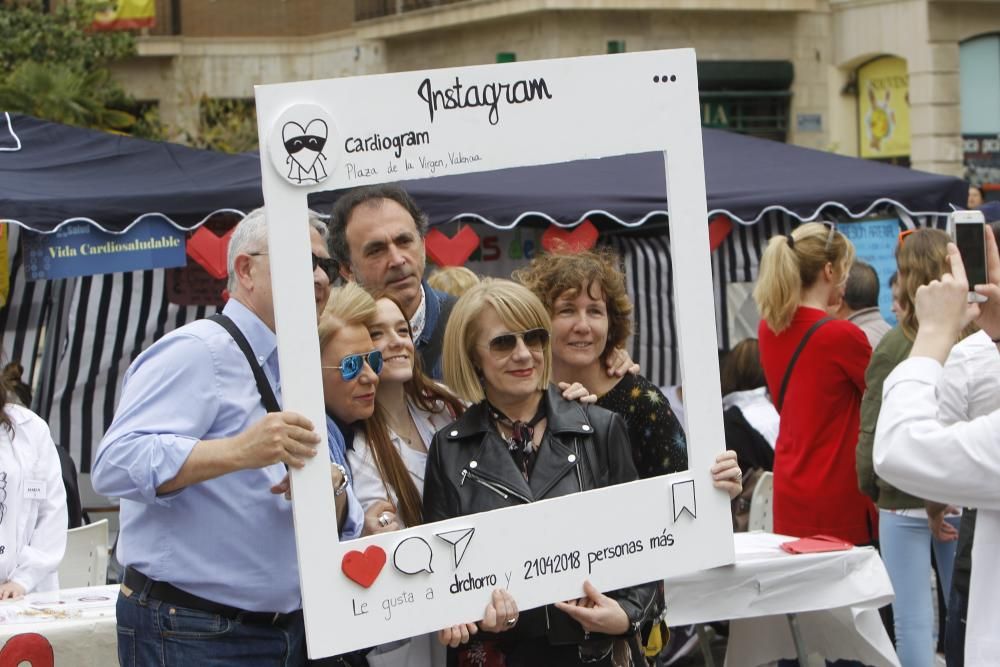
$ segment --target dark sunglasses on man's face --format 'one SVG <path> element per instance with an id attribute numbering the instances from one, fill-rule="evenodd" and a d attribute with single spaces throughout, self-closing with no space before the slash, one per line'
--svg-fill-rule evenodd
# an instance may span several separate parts
<path id="1" fill-rule="evenodd" d="M 324 366 L 321 368 L 340 370 L 343 380 L 350 381 L 356 378 L 361 372 L 366 361 L 369 366 L 376 375 L 379 375 L 383 367 L 383 359 L 382 352 L 377 349 L 367 353 L 354 354 L 343 357 L 339 366 Z"/>
<path id="2" fill-rule="evenodd" d="M 548 343 L 549 339 L 549 332 L 542 328 L 537 328 L 519 332 L 512 332 L 499 335 L 491 339 L 488 344 L 489 351 L 496 356 L 504 356 L 512 354 L 517 346 L 518 338 L 522 339 L 529 350 L 543 350 Z"/>
<path id="3" fill-rule="evenodd" d="M 321 268 L 332 284 L 338 274 L 338 264 L 336 259 L 320 257 L 314 253 L 311 255 L 312 261 L 312 270 L 315 271 L 317 267 Z M 266 256 L 270 253 L 266 251 L 247 252 L 246 254 L 253 257 Z"/>
<path id="4" fill-rule="evenodd" d="M 320 257 L 315 254 L 312 254 L 312 268 L 314 272 L 319 267 L 327 276 L 330 282 L 332 283 L 338 274 L 338 264 L 336 259 Z"/>

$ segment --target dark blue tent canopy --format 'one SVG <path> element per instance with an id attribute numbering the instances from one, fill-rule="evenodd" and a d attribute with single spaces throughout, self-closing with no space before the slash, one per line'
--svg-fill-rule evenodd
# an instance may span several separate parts
<path id="1" fill-rule="evenodd" d="M 161 214 L 183 229 L 195 228 L 214 213 L 233 209 L 244 212 L 261 205 L 260 163 L 256 155 L 229 155 L 65 126 L 14 114 L 0 114 L 0 218 L 36 231 L 49 232 L 68 221 L 87 220 L 107 231 L 121 232 L 148 214 Z M 962 180 L 725 132 L 705 129 L 703 135 L 709 210 L 750 224 L 770 210 L 781 210 L 801 220 L 815 219 L 826 207 L 835 207 L 854 218 L 891 204 L 911 215 L 942 214 L 963 203 L 968 192 Z M 667 213 L 662 155 L 651 153 L 409 181 L 404 184 L 435 225 L 459 218 L 481 220 L 497 227 L 511 227 L 529 215 L 568 226 L 598 213 L 627 226 L 638 226 L 653 216 Z M 337 192 L 315 194 L 310 202 L 321 211 Z"/>
<path id="2" fill-rule="evenodd" d="M 145 215 L 162 214 L 177 226 L 186 229 L 197 227 L 214 213 L 235 209 L 237 213 L 248 211 L 262 204 L 259 159 L 254 155 L 231 155 L 62 125 L 30 117 L 0 112 L 0 219 L 16 223 L 35 231 L 50 232 L 66 222 L 86 220 L 107 231 L 122 232 Z"/>

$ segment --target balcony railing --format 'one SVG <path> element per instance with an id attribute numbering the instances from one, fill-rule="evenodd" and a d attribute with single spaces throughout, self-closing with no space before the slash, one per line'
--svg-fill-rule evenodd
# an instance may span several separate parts
<path id="1" fill-rule="evenodd" d="M 408 12 L 446 5 L 458 4 L 470 0 L 355 0 L 355 21 L 362 21 L 396 15 L 401 15 Z"/>

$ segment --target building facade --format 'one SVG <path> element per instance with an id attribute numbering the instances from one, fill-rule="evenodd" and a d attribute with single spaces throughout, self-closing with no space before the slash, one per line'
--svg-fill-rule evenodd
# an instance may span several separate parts
<path id="1" fill-rule="evenodd" d="M 978 181 L 999 182 L 1000 86 L 1000 0 L 283 0 L 157 0 L 158 26 L 140 39 L 138 56 L 116 67 L 116 75 L 138 99 L 158 103 L 163 121 L 190 134 L 198 133 L 204 99 L 252 99 L 254 84 L 502 62 L 687 47 L 697 49 L 704 124 L 844 154 L 890 161 L 929 171 L 969 176 Z"/>

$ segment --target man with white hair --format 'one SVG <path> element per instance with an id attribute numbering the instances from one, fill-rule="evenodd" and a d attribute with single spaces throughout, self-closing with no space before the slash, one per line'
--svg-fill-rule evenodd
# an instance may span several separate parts
<path id="1" fill-rule="evenodd" d="M 291 504 L 286 498 L 288 468 L 300 468 L 316 454 L 320 438 L 313 424 L 300 414 L 280 410 L 281 391 L 264 211 L 258 208 L 241 221 L 229 244 L 228 261 L 230 298 L 222 312 L 224 319 L 196 321 L 168 334 L 144 351 L 127 370 L 116 415 L 98 450 L 92 477 L 95 490 L 104 495 L 121 498 L 121 530 L 118 555 L 126 570 L 117 605 L 119 658 L 122 664 L 211 665 L 305 665 L 305 643 Z M 343 443 L 331 440 L 329 454 L 338 521 L 344 538 L 360 535 L 364 515 L 352 492 L 343 463 Z M 313 220 L 310 232 L 317 313 L 325 303 L 336 267 L 327 254 L 322 223 Z"/>

